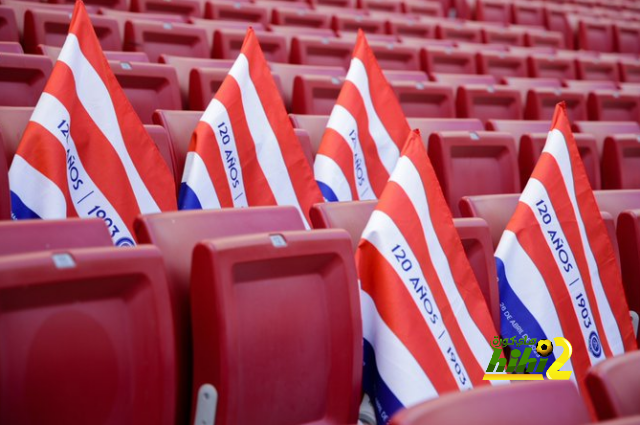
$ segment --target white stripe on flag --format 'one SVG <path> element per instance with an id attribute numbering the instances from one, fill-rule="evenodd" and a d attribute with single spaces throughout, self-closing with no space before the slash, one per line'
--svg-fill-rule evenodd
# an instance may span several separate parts
<path id="1" fill-rule="evenodd" d="M 358 132 L 358 126 L 356 120 L 348 110 L 340 105 L 336 104 L 331 113 L 327 126 L 338 133 L 352 152 L 354 169 L 354 178 L 359 200 L 371 200 L 376 198 L 370 183 L 366 161 L 363 152 Z"/>
<path id="2" fill-rule="evenodd" d="M 624 352 L 624 346 L 618 325 L 607 298 L 601 281 L 597 264 L 588 239 L 577 200 L 574 183 L 569 153 L 567 149 L 567 144 L 561 131 L 554 129 L 549 133 L 549 139 L 545 145 L 543 152 L 549 153 L 556 159 L 569 195 L 576 217 L 589 269 L 592 286 L 596 297 L 597 307 L 600 314 L 605 335 L 600 336 L 606 338 L 614 356 Z"/>
<path id="3" fill-rule="evenodd" d="M 331 158 L 321 154 L 315 156 L 314 165 L 314 173 L 317 181 L 319 181 L 330 187 L 340 202 L 347 201 L 353 201 L 350 186 L 341 169 L 335 161 Z"/>
<path id="4" fill-rule="evenodd" d="M 376 145 L 380 159 L 389 174 L 393 171 L 400 154 L 399 149 L 390 136 L 379 117 L 372 102 L 367 72 L 365 67 L 361 60 L 357 58 L 352 58 L 350 66 L 346 79 L 354 84 L 360 93 L 367 113 L 369 126 L 369 131 Z"/>
<path id="5" fill-rule="evenodd" d="M 203 209 L 217 209 L 221 208 L 219 200 L 210 176 L 204 162 L 198 153 L 194 151 L 189 151 L 186 156 L 185 165 L 182 182 L 187 184 L 194 193 Z"/>
<path id="6" fill-rule="evenodd" d="M 78 40 L 73 33 L 69 33 L 59 56 L 58 60 L 67 64 L 72 72 L 76 86 L 76 92 L 80 101 L 95 124 L 108 140 L 117 154 L 123 166 L 136 198 L 140 212 L 144 214 L 160 212 L 159 207 L 149 192 L 131 159 L 125 145 L 113 103 L 108 90 L 99 75 L 81 51 Z"/>
<path id="7" fill-rule="evenodd" d="M 419 172 L 408 157 L 401 157 L 395 172 L 391 176 L 390 181 L 394 181 L 401 186 L 412 203 L 421 222 L 432 263 L 440 280 L 445 293 L 453 311 L 459 327 L 470 347 L 477 362 L 483 367 L 490 362 L 493 351 L 489 344 L 470 315 L 454 280 L 448 260 L 436 233 L 431 218 L 428 200 Z"/>
<path id="8" fill-rule="evenodd" d="M 363 336 L 374 348 L 378 372 L 385 383 L 402 404 L 407 407 L 438 396 L 437 392 L 433 385 L 411 353 L 389 328 L 380 316 L 373 300 L 366 292 L 361 290 L 360 295 L 363 323 Z"/>
<path id="9" fill-rule="evenodd" d="M 368 241 L 383 255 L 387 262 L 394 270 L 399 279 L 403 282 L 404 288 L 409 294 L 423 318 L 438 347 L 440 354 L 445 360 L 450 370 L 451 375 L 460 389 L 471 389 L 473 385 L 463 364 L 459 360 L 460 372 L 456 372 L 454 362 L 450 361 L 450 357 L 460 358 L 449 332 L 445 325 L 439 308 L 435 301 L 430 286 L 424 275 L 419 262 L 407 241 L 392 219 L 386 213 L 376 210 L 372 214 L 362 237 Z M 484 339 L 482 344 L 473 345 L 474 340 L 469 342 L 474 349 L 482 349 L 490 344 Z M 486 358 L 487 365 L 492 356 Z M 454 307 L 454 313 L 459 313 Z"/>
<path id="10" fill-rule="evenodd" d="M 27 207 L 41 218 L 46 219 L 57 219 L 66 218 L 67 212 L 65 197 L 59 187 L 36 169 L 31 166 L 24 158 L 17 154 L 14 157 L 8 174 L 10 187 L 11 191 L 15 193 L 25 205 Z"/>
<path id="11" fill-rule="evenodd" d="M 209 125 L 216 138 L 222 161 L 225 171 L 231 194 L 234 207 L 248 207 L 247 197 L 243 181 L 242 167 L 239 158 L 236 140 L 231 123 L 231 120 L 225 107 L 219 100 L 213 99 L 208 106 L 200 120 Z"/>

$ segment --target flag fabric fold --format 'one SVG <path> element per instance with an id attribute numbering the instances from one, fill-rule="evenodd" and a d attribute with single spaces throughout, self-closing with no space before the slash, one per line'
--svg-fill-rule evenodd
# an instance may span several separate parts
<path id="1" fill-rule="evenodd" d="M 497 335 L 490 313 L 465 253 L 450 212 L 418 132 L 414 131 L 410 135 L 394 170 L 365 229 L 356 254 L 356 259 L 361 285 L 361 303 L 363 316 L 365 357 L 363 388 L 375 405 L 379 424 L 387 423 L 396 411 L 447 392 L 464 390 L 483 385 L 498 385 L 506 381 L 483 381 L 484 373 L 493 353 L 491 342 Z"/>
<path id="2" fill-rule="evenodd" d="M 309 212 L 314 203 L 322 202 L 322 196 L 314 180 L 312 171 L 287 115 L 283 102 L 253 30 L 249 28 L 239 56 L 213 99 L 208 106 L 194 132 L 187 157 L 178 202 L 180 209 L 205 209 L 273 205 L 291 205 L 298 208 L 308 224 Z"/>
<path id="3" fill-rule="evenodd" d="M 516 210 L 505 230 L 496 251 L 496 257 L 502 313 L 502 336 L 506 338 L 527 336 L 532 338 L 553 340 L 554 337 L 564 337 L 572 344 L 573 355 L 562 370 L 573 370 L 572 379 L 582 385 L 585 374 L 591 366 L 607 358 L 636 348 L 629 312 L 614 251 L 590 185 L 562 102 L 557 106 L 544 150 L 521 196 Z M 552 353 L 546 365 L 551 365 L 557 356 Z"/>
<path id="4" fill-rule="evenodd" d="M 133 226 L 134 217 L 142 213 L 152 213 L 176 209 L 175 187 L 170 170 L 130 104 L 111 70 L 102 50 L 83 3 L 79 0 L 75 6 L 67 38 L 55 66 L 22 137 L 9 172 L 13 219 L 38 218 L 47 219 L 71 217 L 100 218 L 105 220 L 115 245 L 122 246 L 134 245 Z"/>
<path id="5" fill-rule="evenodd" d="M 395 165 L 410 129 L 400 105 L 392 89 L 379 66 L 362 30 L 358 34 L 349 70 L 335 106 L 332 111 L 314 162 L 314 175 L 326 201 L 370 200 L 379 198 Z"/>

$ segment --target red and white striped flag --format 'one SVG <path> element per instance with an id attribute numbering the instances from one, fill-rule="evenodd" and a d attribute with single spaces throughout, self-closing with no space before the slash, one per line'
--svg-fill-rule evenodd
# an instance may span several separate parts
<path id="1" fill-rule="evenodd" d="M 394 170 L 364 231 L 356 256 L 361 286 L 365 363 L 363 386 L 377 408 L 378 424 L 386 423 L 397 410 L 447 392 L 471 389 L 476 386 L 505 383 L 507 381 L 483 381 L 484 372 L 494 352 L 490 343 L 497 335 L 489 310 L 464 251 L 447 204 L 418 132 L 414 131 L 410 135 Z"/>
<path id="2" fill-rule="evenodd" d="M 361 29 L 358 34 L 352 60 L 345 82 L 330 116 L 328 123 L 315 159 L 314 168 L 315 177 L 326 201 L 372 200 L 380 196 L 395 165 L 410 129 L 400 105 L 391 87 L 384 76 Z"/>
<path id="3" fill-rule="evenodd" d="M 23 136 L 9 172 L 13 219 L 33 218 L 98 217 L 105 220 L 115 244 L 119 246 L 135 245 L 132 227 L 134 218 L 141 213 L 152 213 L 176 209 L 175 187 L 170 170 L 130 104 L 112 72 L 102 50 L 83 3 L 77 0 L 67 38 L 52 72 Z"/>
<path id="4" fill-rule="evenodd" d="M 566 113 L 565 106 L 562 102 L 556 108 L 551 129 L 543 152 L 520 198 L 518 206 L 501 239 L 496 252 L 496 258 L 503 320 L 501 325 L 503 338 L 525 335 L 539 339 L 566 338 L 572 346 L 573 354 L 562 370 L 572 370 L 571 378 L 582 384 L 586 373 L 591 366 L 607 358 L 637 348 L 620 275 L 612 245 L 591 188 Z M 551 365 L 557 356 L 552 352 L 546 365 Z"/>
<path id="5" fill-rule="evenodd" d="M 180 209 L 205 209 L 273 205 L 292 205 L 299 209 L 308 224 L 311 205 L 322 201 L 322 196 L 313 178 L 313 173 L 294 131 L 254 31 L 249 28 L 241 52 L 215 96 L 208 106 L 194 132 L 186 162 L 178 203 Z"/>

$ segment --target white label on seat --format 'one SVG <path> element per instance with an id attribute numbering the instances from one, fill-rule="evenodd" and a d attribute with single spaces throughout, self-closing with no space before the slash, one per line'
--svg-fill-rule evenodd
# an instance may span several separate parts
<path id="1" fill-rule="evenodd" d="M 56 268 L 61 269 L 75 268 L 76 264 L 72 256 L 66 252 L 62 254 L 53 254 L 52 259 Z"/>
<path id="2" fill-rule="evenodd" d="M 272 243 L 274 247 L 279 248 L 285 247 L 287 246 L 287 242 L 286 241 L 282 235 L 277 234 L 275 235 L 270 235 L 270 238 Z"/>
<path id="3" fill-rule="evenodd" d="M 203 384 L 199 389 L 198 393 L 195 418 L 194 421 L 194 425 L 214 425 L 218 395 L 214 386 L 210 384 Z"/>

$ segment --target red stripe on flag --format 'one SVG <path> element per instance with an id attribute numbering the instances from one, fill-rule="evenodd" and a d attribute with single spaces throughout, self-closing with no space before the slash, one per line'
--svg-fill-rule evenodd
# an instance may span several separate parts
<path id="1" fill-rule="evenodd" d="M 354 156 L 353 152 L 349 147 L 348 143 L 338 132 L 331 128 L 327 128 L 323 137 L 323 141 L 319 148 L 317 154 L 326 156 L 335 162 L 345 175 L 346 180 L 348 181 L 351 192 L 352 199 L 356 200 L 360 199 L 355 185 L 355 179 Z"/>

